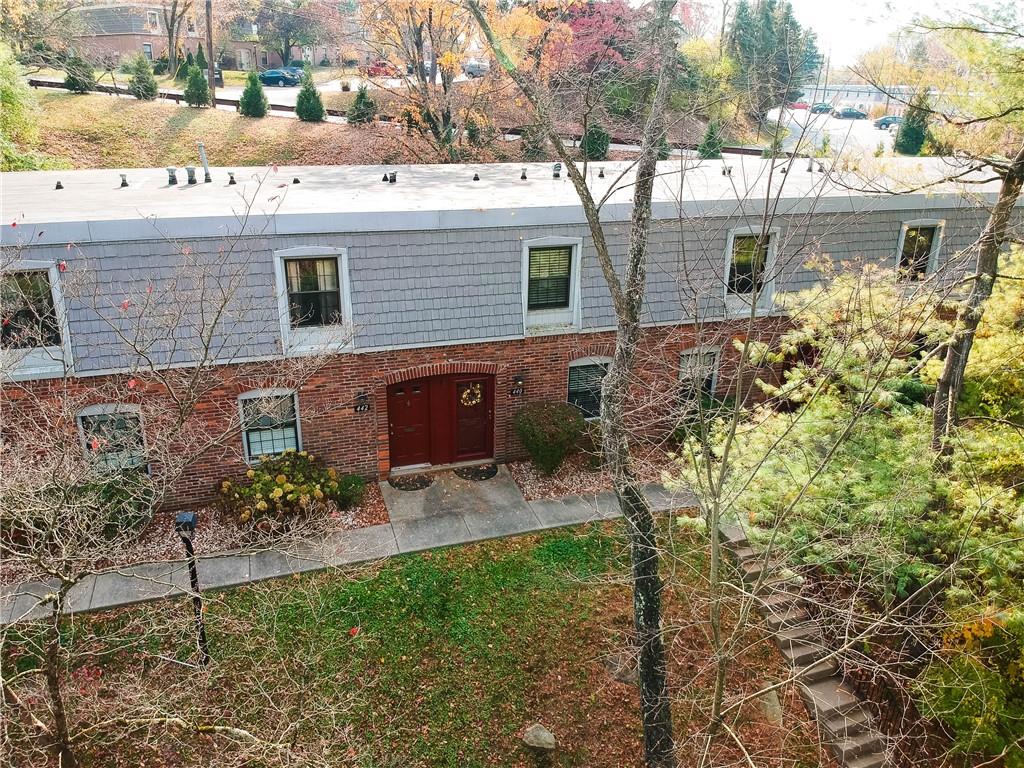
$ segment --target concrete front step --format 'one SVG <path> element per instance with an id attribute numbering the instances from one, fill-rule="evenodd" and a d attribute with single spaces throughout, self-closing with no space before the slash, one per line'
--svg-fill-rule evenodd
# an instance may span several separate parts
<path id="1" fill-rule="evenodd" d="M 752 548 L 748 546 L 739 547 L 729 548 L 730 553 L 737 562 L 741 563 L 754 558 L 758 556 L 758 553 Z"/>
<path id="2" fill-rule="evenodd" d="M 859 756 L 846 762 L 844 768 L 883 768 L 886 763 L 884 753 L 880 752 L 871 752 Z"/>
<path id="3" fill-rule="evenodd" d="M 719 532 L 720 538 L 725 544 L 731 548 L 747 547 L 749 544 L 746 535 L 741 528 L 737 525 L 729 523 L 722 523 L 719 527 Z"/>
<path id="4" fill-rule="evenodd" d="M 825 720 L 820 723 L 822 730 L 829 741 L 836 742 L 841 739 L 857 735 L 866 731 L 873 724 L 873 718 L 866 708 L 862 706 L 844 714 L 840 714 Z"/>
<path id="5" fill-rule="evenodd" d="M 871 753 L 880 753 L 883 749 L 883 742 L 880 734 L 872 729 L 830 743 L 831 748 L 841 763 L 848 766 L 850 760 Z"/>
<path id="6" fill-rule="evenodd" d="M 799 594 L 798 590 L 789 588 L 785 584 L 781 588 L 770 591 L 762 591 L 758 593 L 756 599 L 758 607 L 761 612 L 785 610 L 795 605 L 803 603 L 803 599 Z"/>
<path id="7" fill-rule="evenodd" d="M 798 681 L 797 687 L 801 697 L 814 717 L 819 721 L 825 720 L 838 715 L 847 713 L 860 706 L 860 701 L 855 695 L 842 686 L 840 679 L 832 677 L 820 681 L 810 682 Z"/>
<path id="8" fill-rule="evenodd" d="M 774 634 L 775 642 L 781 647 L 784 643 L 799 642 L 817 643 L 823 645 L 822 637 L 819 629 L 816 623 L 809 623 L 803 625 L 785 628 Z"/>

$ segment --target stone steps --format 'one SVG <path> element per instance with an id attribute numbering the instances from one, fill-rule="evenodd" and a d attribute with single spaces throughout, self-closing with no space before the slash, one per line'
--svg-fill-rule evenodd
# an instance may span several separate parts
<path id="1" fill-rule="evenodd" d="M 808 710 L 818 724 L 824 741 L 844 768 L 882 768 L 886 765 L 884 738 L 873 726 L 873 717 L 856 695 L 845 687 L 836 661 L 832 659 L 820 660 L 830 653 L 823 641 L 820 628 L 808 613 L 804 599 L 799 594 L 801 579 L 792 575 L 781 577 L 774 574 L 778 563 L 767 561 L 751 546 L 740 526 L 722 525 L 719 531 L 720 538 L 736 564 L 740 578 L 746 587 L 757 583 L 756 608 L 773 634 L 773 639 L 797 680 L 797 689 Z"/>

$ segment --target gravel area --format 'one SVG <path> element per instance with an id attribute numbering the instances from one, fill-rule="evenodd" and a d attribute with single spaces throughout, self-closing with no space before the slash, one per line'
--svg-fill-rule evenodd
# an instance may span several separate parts
<path id="1" fill-rule="evenodd" d="M 542 474 L 530 460 L 511 462 L 507 465 L 514 480 L 527 500 L 555 498 L 572 495 L 591 495 L 612 489 L 611 476 L 602 468 L 593 466 L 593 458 L 583 453 L 569 456 L 551 476 Z M 661 481 L 663 471 L 671 467 L 671 461 L 664 450 L 656 447 L 636 456 L 634 462 L 638 479 L 642 482 Z"/>
<path id="2" fill-rule="evenodd" d="M 174 515 L 163 513 L 156 516 L 130 545 L 121 549 L 116 556 L 96 563 L 97 568 L 121 567 L 141 563 L 184 559 L 182 543 L 173 531 Z M 287 536 L 291 541 L 305 537 L 316 540 L 335 532 L 356 529 L 389 522 L 388 512 L 378 485 L 374 482 L 368 482 L 363 500 L 358 506 L 346 511 L 336 510 L 323 519 L 310 521 L 302 526 L 302 531 L 293 531 Z M 193 542 L 197 556 L 203 556 L 251 547 L 255 543 L 250 530 L 241 526 L 233 520 L 224 518 L 214 507 L 198 509 L 199 521 Z M 0 586 L 32 580 L 38 575 L 30 565 L 8 561 L 0 569 Z M 273 539 L 258 542 L 263 546 L 274 543 Z"/>

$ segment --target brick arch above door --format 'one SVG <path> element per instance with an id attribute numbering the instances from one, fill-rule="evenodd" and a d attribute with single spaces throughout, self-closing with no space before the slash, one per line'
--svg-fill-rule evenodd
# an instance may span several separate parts
<path id="1" fill-rule="evenodd" d="M 412 367 L 389 373 L 384 378 L 384 385 L 390 385 L 409 380 L 438 376 L 456 374 L 483 374 L 496 375 L 500 368 L 499 364 L 484 362 L 441 362 Z"/>

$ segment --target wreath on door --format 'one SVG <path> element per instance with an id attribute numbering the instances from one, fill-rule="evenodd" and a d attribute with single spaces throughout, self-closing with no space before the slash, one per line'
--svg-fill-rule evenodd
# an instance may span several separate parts
<path id="1" fill-rule="evenodd" d="M 482 402 L 483 396 L 482 387 L 480 383 L 472 383 L 461 392 L 460 397 L 460 403 L 465 407 L 473 407 L 478 405 Z"/>

